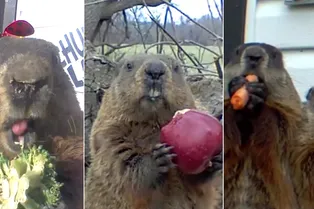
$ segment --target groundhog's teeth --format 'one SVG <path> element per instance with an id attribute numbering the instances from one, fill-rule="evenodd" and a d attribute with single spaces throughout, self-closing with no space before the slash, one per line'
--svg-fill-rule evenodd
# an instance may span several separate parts
<path id="1" fill-rule="evenodd" d="M 18 141 L 14 141 L 14 144 L 22 146 L 24 146 L 24 136 L 19 136 L 18 139 Z"/>
<path id="2" fill-rule="evenodd" d="M 19 142 L 17 143 L 20 144 L 22 146 L 24 146 L 24 136 L 19 136 L 18 139 Z"/>
<path id="3" fill-rule="evenodd" d="M 149 96 L 153 98 L 156 97 L 160 96 L 160 92 L 159 91 L 155 89 L 151 89 L 149 93 Z"/>

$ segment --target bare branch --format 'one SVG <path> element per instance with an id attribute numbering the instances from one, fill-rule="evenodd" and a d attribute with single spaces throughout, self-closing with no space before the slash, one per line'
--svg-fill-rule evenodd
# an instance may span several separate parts
<path id="1" fill-rule="evenodd" d="M 215 62 L 216 68 L 220 79 L 221 78 L 222 79 L 223 78 L 223 74 L 219 60 L 220 59 L 216 59 Z"/>
<path id="2" fill-rule="evenodd" d="M 117 64 L 112 61 L 106 56 L 92 56 L 94 57 L 85 58 L 85 62 L 89 61 L 91 60 L 95 62 L 96 61 L 100 62 L 100 64 L 106 65 L 110 65 L 111 67 L 115 67 L 116 65 Z"/>
<path id="3" fill-rule="evenodd" d="M 174 33 L 174 37 L 177 39 L 176 31 L 175 24 L 173 18 L 171 9 L 169 7 L 169 12 L 171 21 L 171 25 Z M 175 52 L 174 47 L 173 49 L 172 45 L 170 45 L 171 50 L 176 59 L 178 59 L 178 57 L 176 53 Z"/>
<path id="4" fill-rule="evenodd" d="M 122 11 L 123 17 L 123 18 L 125 25 L 125 37 L 128 38 L 129 38 L 128 22 L 127 17 L 125 11 L 125 10 Z"/>
<path id="5" fill-rule="evenodd" d="M 146 46 L 143 34 L 142 35 L 142 30 L 141 30 L 139 21 L 137 16 L 136 11 L 133 7 L 131 10 L 134 16 L 136 24 L 135 23 L 135 28 L 139 34 L 141 38 L 141 39 L 144 49 L 146 49 Z"/>
<path id="6" fill-rule="evenodd" d="M 193 44 L 202 48 L 212 53 L 218 57 L 221 57 L 221 55 L 220 55 L 214 51 L 203 45 L 196 42 L 197 41 L 189 40 L 184 40 L 183 43 L 188 43 Z"/>
<path id="7" fill-rule="evenodd" d="M 203 45 L 191 40 L 185 40 L 183 41 L 177 41 L 179 42 L 175 41 L 176 42 L 167 41 L 159 42 L 151 44 L 150 46 L 146 48 L 145 53 L 147 53 L 149 49 L 150 49 L 158 45 L 164 45 L 162 44 L 170 45 L 174 45 L 189 44 L 193 44 L 202 48 L 212 53 L 218 57 L 220 57 L 222 56 L 205 46 L 203 46 Z"/>
<path id="8" fill-rule="evenodd" d="M 213 76 L 217 77 L 217 74 L 205 73 L 199 74 L 201 73 L 196 73 L 198 74 L 191 74 L 187 75 L 190 77 L 197 76 Z"/>
<path id="9" fill-rule="evenodd" d="M 199 67 L 188 65 L 183 64 L 180 66 L 187 68 L 198 69 L 205 72 L 209 72 L 217 75 L 217 72 L 216 72 L 212 70 L 207 69 L 203 67 Z"/>
<path id="10" fill-rule="evenodd" d="M 190 20 L 192 22 L 197 25 L 201 28 L 203 29 L 212 35 L 216 38 L 220 40 L 223 40 L 223 38 L 213 32 L 209 30 L 205 27 L 195 21 L 189 16 L 185 13 L 183 12 L 175 6 L 172 4 L 171 4 L 165 0 L 163 0 L 163 2 L 175 9 L 179 12 L 184 16 Z"/>
<path id="11" fill-rule="evenodd" d="M 164 24 L 163 28 L 166 29 L 167 22 L 169 10 L 170 10 L 169 6 L 167 6 L 164 20 Z M 163 42 L 165 38 L 164 33 L 162 33 L 161 37 L 160 42 Z M 162 53 L 163 47 L 162 43 L 160 46 L 159 53 Z"/>
<path id="12" fill-rule="evenodd" d="M 148 11 L 150 15 L 150 19 L 161 29 L 162 29 L 163 32 L 168 35 L 168 36 L 172 41 L 176 43 L 178 47 L 191 61 L 195 66 L 197 66 L 197 62 L 196 64 L 195 62 L 191 57 L 180 45 L 165 29 L 155 20 L 151 12 L 148 8 L 146 4 L 145 0 L 143 0 L 145 4 L 145 6 Z M 199 71 L 200 73 L 202 72 L 200 71 Z"/>
<path id="13" fill-rule="evenodd" d="M 87 6 L 101 3 L 111 1 L 109 0 L 98 0 L 100 1 L 88 2 L 90 3 L 85 3 L 85 6 Z"/>
<path id="14" fill-rule="evenodd" d="M 221 20 L 223 20 L 223 18 L 217 3 L 216 0 L 214 0 L 215 6 Z"/>
<path id="15" fill-rule="evenodd" d="M 141 0 L 101 0 L 97 1 L 91 0 L 84 0 L 86 1 L 85 6 L 85 35 L 86 39 L 93 41 L 98 33 L 103 21 L 108 20 L 112 17 L 112 15 L 118 12 L 134 7 L 134 6 L 143 5 L 143 1 Z M 146 5 L 155 7 L 163 3 L 163 1 L 161 0 L 147 0 Z"/>

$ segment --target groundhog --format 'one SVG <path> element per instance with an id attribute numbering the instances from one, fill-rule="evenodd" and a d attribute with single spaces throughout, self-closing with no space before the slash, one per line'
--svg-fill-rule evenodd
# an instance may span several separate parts
<path id="1" fill-rule="evenodd" d="M 299 208 L 306 209 L 313 208 L 314 180 L 313 176 L 314 168 L 314 140 L 312 131 L 310 127 L 310 118 L 307 113 L 303 111 L 301 100 L 293 84 L 292 80 L 284 66 L 282 53 L 276 47 L 263 43 L 248 43 L 240 46 L 235 50 L 234 55 L 230 62 L 225 68 L 224 81 L 225 86 L 224 132 L 224 205 L 226 209 L 260 209 L 264 208 L 275 209 L 292 209 Z M 249 101 L 242 110 L 234 110 L 229 100 L 244 84 L 249 94 Z M 255 82 L 247 82 L 245 78 L 249 73 L 257 76 L 259 80 Z"/>
<path id="2" fill-rule="evenodd" d="M 144 55 L 131 56 L 120 62 L 117 66 L 117 75 L 102 99 L 102 103 L 92 128 L 90 141 L 91 155 L 91 164 L 87 174 L 85 205 L 86 209 L 179 209 L 207 209 L 214 208 L 218 201 L 218 193 L 212 184 L 222 166 L 221 155 L 216 156 L 213 160 L 213 165 L 198 175 L 185 175 L 178 170 L 172 160 L 176 156 L 171 151 L 171 147 L 166 144 L 161 144 L 159 138 L 161 127 L 170 121 L 177 110 L 188 108 L 195 108 L 193 96 L 184 78 L 184 72 L 177 61 L 166 55 Z"/>
<path id="3" fill-rule="evenodd" d="M 0 39 L 0 98 L 0 151 L 7 157 L 11 159 L 17 155 L 20 151 L 20 144 L 24 143 L 25 147 L 34 144 L 42 144 L 51 154 L 53 147 L 51 138 L 54 136 L 83 136 L 83 114 L 79 106 L 73 86 L 68 76 L 63 69 L 60 61 L 58 48 L 51 43 L 44 40 L 29 38 L 22 38 L 4 37 Z M 73 195 L 68 194 L 62 195 L 65 202 L 80 201 Z M 65 175 L 59 172 L 59 178 L 64 180 L 65 188 L 71 181 L 71 177 Z M 73 190 L 79 190 L 79 188 L 73 188 Z M 63 153 L 54 153 L 57 155 Z"/>

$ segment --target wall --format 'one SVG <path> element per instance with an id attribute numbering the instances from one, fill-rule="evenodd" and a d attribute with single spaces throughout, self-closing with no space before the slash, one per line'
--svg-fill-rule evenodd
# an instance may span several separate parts
<path id="1" fill-rule="evenodd" d="M 84 110 L 84 66 L 83 68 L 84 60 L 84 18 L 84 0 L 18 0 L 16 19 L 24 19 L 31 23 L 35 29 L 35 34 L 31 36 L 34 37 L 44 39 L 53 43 L 60 49 L 61 60 L 64 68 L 72 82 L 75 88 L 80 105 L 82 110 Z"/>
<path id="2" fill-rule="evenodd" d="M 245 42 L 263 42 L 271 44 L 281 49 L 283 52 L 286 67 L 289 72 L 300 95 L 302 100 L 305 100 L 305 95 L 310 87 L 314 86 L 314 9 L 313 5 L 289 7 L 290 6 L 285 5 L 283 0 L 249 0 L 247 4 Z"/>
<path id="3" fill-rule="evenodd" d="M 4 20 L 4 16 L 5 6 L 5 1 L 0 1 L 0 27 L 1 33 L 4 29 L 3 25 Z"/>
<path id="4" fill-rule="evenodd" d="M 16 9 L 17 0 L 0 0 L 3 2 L 1 3 L 0 4 L 0 8 L 4 3 L 4 8 L 3 22 L 3 27 L 1 29 L 1 33 L 5 28 L 9 24 L 14 21 L 15 17 Z"/>

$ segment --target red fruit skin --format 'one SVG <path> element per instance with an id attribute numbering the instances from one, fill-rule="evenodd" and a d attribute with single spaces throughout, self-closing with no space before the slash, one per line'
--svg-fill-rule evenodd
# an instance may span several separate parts
<path id="1" fill-rule="evenodd" d="M 188 174 L 198 174 L 205 170 L 208 166 L 211 159 L 222 151 L 222 125 L 215 117 L 199 111 L 192 109 L 183 114 L 178 114 L 166 125 L 161 130 L 161 142 L 174 147 L 173 151 L 177 156 L 174 161 L 182 172 Z"/>

